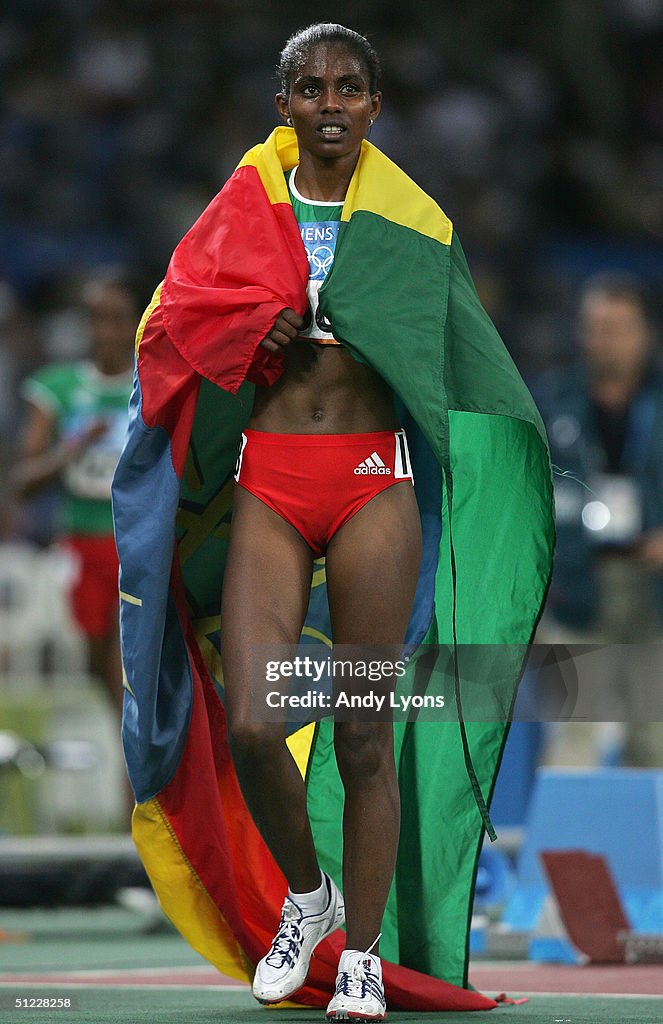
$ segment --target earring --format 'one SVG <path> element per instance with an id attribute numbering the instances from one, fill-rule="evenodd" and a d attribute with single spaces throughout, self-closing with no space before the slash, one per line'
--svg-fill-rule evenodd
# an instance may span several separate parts
<path id="1" fill-rule="evenodd" d="M 288 117 L 287 120 L 287 125 L 291 127 L 292 127 L 293 122 L 291 117 Z"/>
<path id="2" fill-rule="evenodd" d="M 370 118 L 369 121 L 369 128 L 373 126 L 374 122 L 374 119 Z"/>

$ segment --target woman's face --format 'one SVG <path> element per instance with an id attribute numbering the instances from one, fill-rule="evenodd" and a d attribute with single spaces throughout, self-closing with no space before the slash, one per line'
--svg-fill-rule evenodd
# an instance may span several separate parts
<path id="1" fill-rule="evenodd" d="M 319 44 L 309 51 L 307 58 L 292 75 L 289 97 L 278 93 L 276 100 L 278 108 L 284 119 L 291 118 L 299 142 L 300 152 L 305 151 L 315 158 L 326 160 L 346 157 L 358 150 L 368 130 L 370 121 L 377 119 L 381 102 L 381 93 L 370 94 L 368 72 L 362 60 L 341 44 Z"/>

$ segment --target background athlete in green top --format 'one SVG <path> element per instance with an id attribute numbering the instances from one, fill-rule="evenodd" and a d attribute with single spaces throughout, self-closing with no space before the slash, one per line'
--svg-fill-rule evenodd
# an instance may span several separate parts
<path id="1" fill-rule="evenodd" d="M 79 572 L 72 589 L 72 610 L 88 641 L 91 672 L 104 683 L 119 710 L 122 703 L 122 679 L 117 608 L 117 560 L 113 537 L 110 485 L 126 432 L 134 362 L 134 337 L 143 304 L 142 290 L 129 273 L 114 271 L 96 275 L 83 290 L 83 303 L 89 317 L 90 349 L 89 359 L 48 365 L 23 382 L 23 397 L 28 401 L 28 413 L 22 436 L 21 456 L 13 471 L 13 486 L 19 497 L 28 498 L 53 485 L 60 485 L 61 495 L 57 525 L 58 535 L 76 557 Z"/>
<path id="2" fill-rule="evenodd" d="M 48 365 L 26 380 L 22 390 L 23 397 L 40 412 L 39 420 L 49 427 L 49 439 L 55 442 L 56 452 L 48 451 L 51 456 L 59 454 L 64 461 L 59 476 L 62 486 L 62 495 L 58 518 L 58 532 L 77 535 L 110 535 L 113 531 L 110 501 L 110 484 L 122 447 L 127 425 L 127 408 L 132 379 L 132 366 L 126 366 L 117 373 L 105 373 L 92 358 L 76 362 Z M 118 351 L 118 362 L 127 363 L 126 345 Z"/>

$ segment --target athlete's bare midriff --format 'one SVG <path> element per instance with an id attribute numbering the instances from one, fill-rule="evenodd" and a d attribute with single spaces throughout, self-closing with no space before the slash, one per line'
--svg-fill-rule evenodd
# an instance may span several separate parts
<path id="1" fill-rule="evenodd" d="M 351 354 L 340 346 L 324 346 L 294 339 L 285 351 L 285 369 L 278 381 L 271 388 L 257 388 L 252 416 L 248 426 L 255 430 L 276 433 L 331 434 L 372 432 L 399 428 L 392 391 L 375 371 L 354 359 Z"/>

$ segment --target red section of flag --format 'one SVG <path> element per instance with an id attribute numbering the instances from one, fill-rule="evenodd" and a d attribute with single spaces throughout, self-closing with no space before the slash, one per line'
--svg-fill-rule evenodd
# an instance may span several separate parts
<path id="1" fill-rule="evenodd" d="M 523 997 L 516 999 L 510 997 L 505 993 L 501 993 L 495 997 L 495 1002 L 498 1003 L 508 1005 L 519 1005 L 523 1004 L 528 1001 L 528 997 Z"/>
<path id="2" fill-rule="evenodd" d="M 228 923 L 244 952 L 254 963 L 262 957 L 279 921 L 281 905 L 288 886 L 257 830 L 241 795 L 226 739 L 225 711 L 211 681 L 194 638 L 178 570 L 174 567 L 172 585 L 179 616 L 189 653 L 193 687 L 191 717 L 186 743 L 175 776 L 159 794 L 159 803 L 170 823 L 186 856 L 209 895 Z"/>
<path id="3" fill-rule="evenodd" d="M 303 315 L 307 307 L 308 260 L 290 203 L 271 204 L 255 167 L 246 165 L 237 170 L 175 249 L 167 272 L 161 296 L 164 323 L 171 340 L 185 360 L 201 374 L 235 394 L 244 378 L 263 385 L 272 385 L 282 372 L 282 359 L 257 348 L 274 323 L 280 311 L 288 307 Z"/>
<path id="4" fill-rule="evenodd" d="M 172 344 L 163 325 L 161 305 L 157 305 L 146 322 L 138 350 L 138 372 L 141 382 L 148 381 L 150 386 L 141 387 L 142 401 L 142 418 L 147 427 L 162 426 L 170 436 L 173 466 L 178 476 L 182 475 L 198 397 L 200 378 Z"/>

